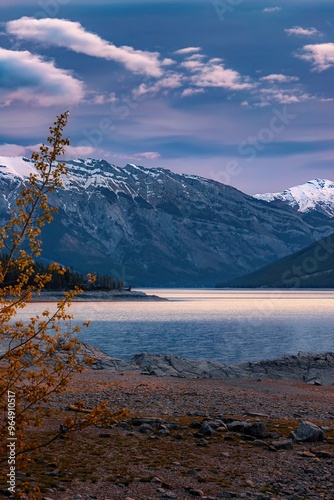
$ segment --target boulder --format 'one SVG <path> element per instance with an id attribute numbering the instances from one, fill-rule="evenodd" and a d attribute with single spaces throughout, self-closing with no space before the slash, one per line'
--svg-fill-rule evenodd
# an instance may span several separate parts
<path id="1" fill-rule="evenodd" d="M 313 442 L 322 441 L 324 438 L 324 433 L 322 429 L 318 426 L 308 421 L 305 421 L 301 423 L 296 431 L 291 433 L 291 438 L 297 441 L 306 442 Z"/>

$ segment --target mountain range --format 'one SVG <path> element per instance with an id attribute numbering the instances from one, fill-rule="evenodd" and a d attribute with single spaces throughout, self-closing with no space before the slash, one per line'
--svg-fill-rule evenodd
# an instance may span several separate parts
<path id="1" fill-rule="evenodd" d="M 63 187 L 50 194 L 50 202 L 59 209 L 54 221 L 43 232 L 43 257 L 73 267 L 80 272 L 97 272 L 117 275 L 133 286 L 212 286 L 242 276 L 301 249 L 334 232 L 334 203 L 330 196 L 330 181 L 315 180 L 319 202 L 314 204 L 311 210 L 301 210 L 301 205 L 269 195 L 250 196 L 230 186 L 194 175 L 178 174 L 163 168 L 146 168 L 132 164 L 120 168 L 103 160 L 77 159 L 67 162 L 68 172 Z M 34 172 L 34 164 L 30 159 L 0 157 L 0 219 L 4 222 L 10 209 L 14 205 L 18 190 L 26 183 L 30 172 Z M 324 193 L 328 205 L 325 207 Z"/>

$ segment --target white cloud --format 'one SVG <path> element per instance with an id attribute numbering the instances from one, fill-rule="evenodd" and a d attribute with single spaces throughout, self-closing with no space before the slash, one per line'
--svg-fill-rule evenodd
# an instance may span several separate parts
<path id="1" fill-rule="evenodd" d="M 296 88 L 289 90 L 284 90 L 276 88 L 271 88 L 269 89 L 260 89 L 260 98 L 256 105 L 261 107 L 270 105 L 274 102 L 282 104 L 295 104 L 300 103 L 314 98 L 302 90 L 303 89 Z"/>
<path id="2" fill-rule="evenodd" d="M 322 35 L 317 29 L 313 28 L 303 28 L 299 26 L 295 26 L 292 28 L 287 29 L 283 30 L 289 35 L 304 36 L 322 36 Z"/>
<path id="3" fill-rule="evenodd" d="M 272 13 L 281 11 L 282 9 L 282 8 L 277 6 L 275 7 L 268 7 L 263 9 L 262 12 L 267 13 Z"/>
<path id="4" fill-rule="evenodd" d="M 43 60 L 42 57 L 32 54 L 28 51 L 13 51 L 0 48 L 0 73 L 1 77 L 0 102 L 3 105 L 8 105 L 13 102 L 18 101 L 37 104 L 41 106 L 66 105 L 72 105 L 81 101 L 84 96 L 84 90 L 83 83 L 75 78 L 67 71 L 56 68 L 53 62 Z"/>
<path id="5" fill-rule="evenodd" d="M 202 88 L 211 87 L 219 87 L 232 90 L 243 90 L 252 88 L 253 86 L 248 80 L 235 70 L 226 68 L 222 62 L 217 62 L 217 58 L 214 58 L 205 63 L 199 60 L 192 60 L 188 59 L 180 65 L 191 72 L 190 82 L 194 85 Z"/>
<path id="6" fill-rule="evenodd" d="M 136 89 L 132 92 L 134 97 L 138 97 L 147 94 L 156 94 L 161 91 L 165 91 L 178 88 L 182 86 L 183 77 L 181 74 L 174 72 L 168 72 L 164 77 L 157 81 L 151 84 L 143 83 Z"/>
<path id="7" fill-rule="evenodd" d="M 200 51 L 202 49 L 199 47 L 189 47 L 181 49 L 180 49 L 174 52 L 176 54 L 184 55 L 185 54 L 195 53 Z"/>
<path id="8" fill-rule="evenodd" d="M 289 76 L 281 74 L 270 74 L 259 79 L 262 81 L 283 83 L 287 83 L 299 81 L 299 78 L 294 76 Z"/>
<path id="9" fill-rule="evenodd" d="M 103 105 L 109 103 L 113 103 L 118 101 L 116 94 L 113 92 L 111 93 L 106 95 L 102 94 L 98 94 L 94 95 L 91 102 L 92 104 Z"/>
<path id="10" fill-rule="evenodd" d="M 134 155 L 135 157 L 148 159 L 150 160 L 154 160 L 159 159 L 161 155 L 157 152 L 145 152 L 141 153 L 138 153 Z"/>
<path id="11" fill-rule="evenodd" d="M 66 150 L 65 159 L 68 158 L 74 158 L 91 156 L 96 151 L 94 147 L 90 146 L 66 146 Z"/>
<path id="12" fill-rule="evenodd" d="M 116 61 L 123 64 L 129 70 L 135 73 L 140 73 L 159 78 L 162 74 L 161 64 L 171 64 L 172 60 L 162 61 L 159 60 L 160 53 L 137 50 L 129 46 L 124 46 L 118 47 L 94 34 L 85 30 L 80 23 L 71 21 L 64 19 L 56 19 L 48 18 L 38 19 L 26 17 L 20 19 L 8 22 L 6 23 L 7 32 L 21 39 L 28 39 L 59 47 L 67 48 L 76 52 L 99 58 Z"/>
<path id="13" fill-rule="evenodd" d="M 206 91 L 202 88 L 187 88 L 181 93 L 181 97 L 186 97 L 198 94 L 204 93 Z"/>
<path id="14" fill-rule="evenodd" d="M 124 160 L 128 162 L 131 161 L 135 161 L 137 162 L 143 160 L 141 159 L 152 160 L 156 160 L 160 158 L 162 156 L 157 152 L 144 152 L 142 153 L 136 153 L 132 155 L 118 154 L 114 154 L 113 153 L 112 158 L 119 160 Z"/>
<path id="15" fill-rule="evenodd" d="M 334 66 L 334 43 L 326 43 L 322 44 L 314 44 L 306 45 L 295 55 L 303 60 L 310 62 L 314 70 L 320 72 L 330 68 Z"/>
<path id="16" fill-rule="evenodd" d="M 38 150 L 40 146 L 39 144 L 31 146 L 24 146 L 15 144 L 11 144 L 8 143 L 0 145 L 0 156 L 18 156 L 31 157 L 32 152 Z"/>
<path id="17" fill-rule="evenodd" d="M 0 156 L 21 156 L 31 158 L 31 154 L 35 151 L 39 151 L 41 144 L 30 145 L 26 146 L 15 144 L 7 144 L 9 143 L 0 145 Z M 64 156 L 65 160 L 67 158 L 82 156 L 85 157 L 93 154 L 95 150 L 92 146 L 82 147 L 66 146 L 66 153 Z"/>

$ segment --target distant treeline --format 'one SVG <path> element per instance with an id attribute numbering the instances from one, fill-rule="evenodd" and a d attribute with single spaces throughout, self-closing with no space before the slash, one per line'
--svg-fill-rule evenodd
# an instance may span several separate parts
<path id="1" fill-rule="evenodd" d="M 48 266 L 40 262 L 34 262 L 34 272 L 29 281 L 28 285 L 32 284 L 36 275 L 51 274 L 51 280 L 45 284 L 45 290 L 71 290 L 77 287 L 87 290 L 103 290 L 107 291 L 114 290 L 123 290 L 124 286 L 124 282 L 119 278 L 107 274 L 103 275 L 96 275 L 96 279 L 94 283 L 90 283 L 83 275 L 77 272 L 72 268 L 66 268 L 64 273 L 60 274 L 56 271 L 49 271 Z M 20 272 L 17 267 L 11 267 L 0 286 L 3 288 L 7 286 L 14 285 L 18 278 Z M 2 267 L 5 267 L 8 257 L 5 253 L 0 255 L 0 260 Z"/>

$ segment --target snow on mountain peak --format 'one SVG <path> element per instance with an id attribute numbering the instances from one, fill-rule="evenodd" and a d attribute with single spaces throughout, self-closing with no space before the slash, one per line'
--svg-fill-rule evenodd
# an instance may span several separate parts
<path id="1" fill-rule="evenodd" d="M 21 179 L 27 178 L 32 173 L 36 173 L 36 170 L 34 166 L 34 162 L 28 158 L 22 157 L 8 157 L 0 156 L 0 173 L 6 176 L 14 177 L 18 177 Z"/>
<path id="2" fill-rule="evenodd" d="M 283 191 L 284 192 L 260 194 L 254 195 L 255 198 L 269 202 L 285 203 L 300 212 L 306 213 L 312 211 L 318 211 L 330 217 L 334 217 L 334 182 L 326 179 L 315 178 L 302 185 L 295 186 Z"/>

